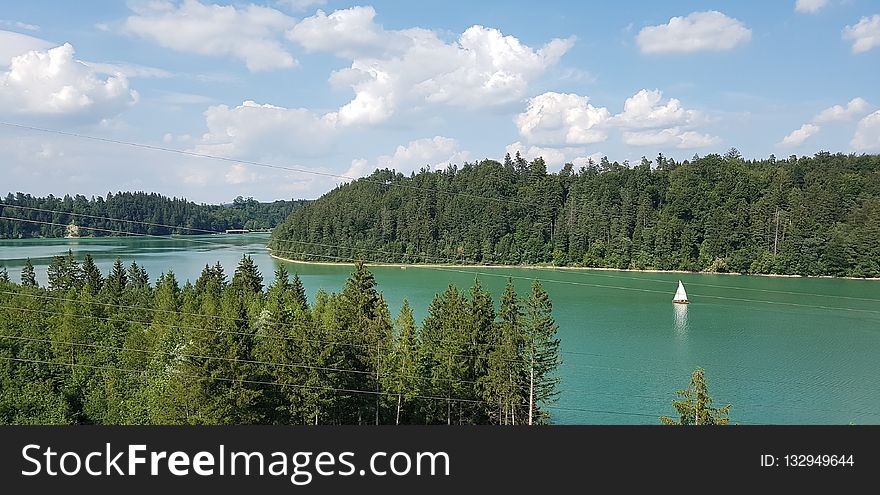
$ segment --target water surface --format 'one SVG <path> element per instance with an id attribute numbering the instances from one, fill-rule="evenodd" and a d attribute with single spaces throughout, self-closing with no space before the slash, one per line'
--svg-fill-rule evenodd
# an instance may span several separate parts
<path id="1" fill-rule="evenodd" d="M 433 296 L 451 282 L 466 290 L 476 277 L 497 297 L 509 275 L 522 295 L 526 293 L 533 278 L 540 278 L 552 298 L 563 351 L 561 394 L 553 415 L 559 423 L 657 423 L 657 415 L 675 413 L 670 404 L 676 390 L 685 387 L 695 366 L 705 367 L 712 395 L 722 404 L 733 403 L 732 420 L 739 423 L 880 424 L 880 389 L 876 381 L 880 339 L 880 281 L 603 271 L 478 268 L 376 267 L 371 268 L 394 314 L 407 297 L 421 321 Z M 105 274 L 116 257 L 145 266 L 154 281 L 162 271 L 173 270 L 180 280 L 194 280 L 205 265 L 221 261 L 230 276 L 242 254 L 252 255 L 269 284 L 277 262 L 265 252 L 266 235 L 238 236 L 196 236 L 176 239 L 132 238 L 33 239 L 0 241 L 0 263 L 8 268 L 11 279 L 18 281 L 25 258 L 32 258 L 40 285 L 46 284 L 46 267 L 51 257 L 72 249 L 79 259 L 89 252 Z M 291 272 L 298 272 L 311 296 L 319 288 L 338 292 L 352 267 L 287 263 Z M 670 304 L 679 278 L 686 285 L 692 304 L 684 306 Z"/>

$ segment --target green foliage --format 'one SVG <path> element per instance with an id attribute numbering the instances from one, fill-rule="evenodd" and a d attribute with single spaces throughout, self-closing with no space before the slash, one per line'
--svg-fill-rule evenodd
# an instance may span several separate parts
<path id="1" fill-rule="evenodd" d="M 880 269 L 880 156 L 819 153 L 812 157 L 745 161 L 737 150 L 730 150 L 723 156 L 714 154 L 679 163 L 662 156 L 634 167 L 604 160 L 576 170 L 570 165 L 558 173 L 547 173 L 543 161 L 508 157 L 503 164 L 489 160 L 433 171 L 423 170 L 408 176 L 389 170 L 376 170 L 370 177 L 343 185 L 296 211 L 274 230 L 270 246 L 276 254 L 292 259 L 321 260 L 336 257 L 396 263 L 541 264 L 597 267 L 777 274 L 879 277 Z"/>
<path id="2" fill-rule="evenodd" d="M 48 289 L 5 282 L 0 299 L 0 423 L 84 424 L 525 424 L 531 409 L 536 424 L 550 421 L 547 409 L 555 395 L 558 346 L 549 299 L 537 283 L 525 302 L 508 282 L 497 317 L 492 297 L 476 279 L 469 293 L 452 286 L 436 296 L 422 325 L 417 324 L 407 301 L 394 321 L 372 273 L 359 262 L 339 294 L 319 291 L 309 306 L 300 278 L 279 266 L 274 283 L 267 287 L 251 258 L 243 256 L 229 281 L 221 264 L 206 265 L 198 279 L 181 287 L 172 271 L 160 275 L 154 288 L 144 268 L 134 262 L 127 268 L 117 259 L 105 279 L 88 256 L 81 263 L 70 253 L 53 260 Z"/>
<path id="3" fill-rule="evenodd" d="M 67 234 L 69 225 L 80 227 L 78 236 L 104 236 L 130 233 L 154 235 L 191 234 L 201 231 L 220 232 L 230 229 L 268 230 L 282 222 L 290 213 L 306 204 L 306 200 L 277 201 L 270 203 L 260 203 L 251 198 L 237 198 L 229 205 L 200 205 L 181 198 L 169 198 L 155 193 L 133 192 L 119 192 L 90 198 L 80 195 L 57 198 L 51 195 L 43 198 L 21 193 L 7 195 L 0 203 L 0 213 L 5 217 L 35 221 L 29 222 L 0 219 L 0 238 L 62 237 Z"/>
<path id="4" fill-rule="evenodd" d="M 667 425 L 725 425 L 729 424 L 728 416 L 732 406 L 728 405 L 718 408 L 712 406 L 713 400 L 708 392 L 708 386 L 705 380 L 703 368 L 697 368 L 693 373 L 690 383 L 687 389 L 676 391 L 677 396 L 681 398 L 672 402 L 679 415 L 678 420 L 665 416 L 660 418 L 661 423 Z"/>

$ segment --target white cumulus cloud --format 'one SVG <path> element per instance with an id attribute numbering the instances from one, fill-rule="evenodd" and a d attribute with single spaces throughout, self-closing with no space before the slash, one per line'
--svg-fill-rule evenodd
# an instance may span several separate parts
<path id="1" fill-rule="evenodd" d="M 876 111 L 861 119 L 859 122 L 854 136 L 850 143 L 853 149 L 864 152 L 875 152 L 880 151 L 880 111 Z"/>
<path id="2" fill-rule="evenodd" d="M 671 98 L 665 103 L 661 103 L 663 95 L 661 91 L 657 89 L 651 90 L 643 89 L 625 101 L 623 112 L 614 116 L 613 123 L 627 128 L 636 129 L 640 128 L 644 129 L 674 126 L 691 125 L 699 118 L 699 113 L 694 110 L 686 110 L 678 99 Z"/>
<path id="3" fill-rule="evenodd" d="M 135 8 L 135 15 L 128 17 L 123 26 L 127 32 L 150 39 L 164 47 L 182 52 L 216 56 L 230 56 L 243 60 L 250 71 L 254 71 L 287 68 L 297 65 L 294 57 L 280 42 L 281 33 L 295 25 L 294 19 L 275 9 L 253 5 L 241 7 L 202 4 L 197 0 L 185 0 L 179 4 L 160 0 L 156 0 Z"/>
<path id="4" fill-rule="evenodd" d="M 345 58 L 354 58 L 362 56 L 382 55 L 397 47 L 396 52 L 412 44 L 410 37 L 402 32 L 387 31 L 381 26 L 374 22 L 376 11 L 372 6 L 358 6 L 346 9 L 337 10 L 328 15 L 321 9 L 313 16 L 304 19 L 286 33 L 287 38 L 300 44 L 308 51 L 313 52 L 319 51 L 330 52 Z"/>
<path id="5" fill-rule="evenodd" d="M 212 154 L 235 158 L 250 157 L 294 157 L 313 156 L 326 152 L 329 146 L 337 136 L 335 114 L 320 115 L 308 109 L 302 108 L 287 108 L 266 104 L 259 104 L 253 101 L 246 101 L 232 109 L 226 105 L 212 106 L 204 113 L 208 132 L 203 135 L 194 149 L 198 152 Z"/>
<path id="6" fill-rule="evenodd" d="M 784 137 L 782 141 L 778 143 L 780 146 L 791 147 L 801 146 L 807 139 L 819 132 L 821 128 L 813 124 L 808 123 L 801 126 L 800 128 L 793 131 L 788 135 Z"/>
<path id="7" fill-rule="evenodd" d="M 661 53 L 711 51 L 728 50 L 745 43 L 751 39 L 751 30 L 740 21 L 717 11 L 693 12 L 685 17 L 672 17 L 667 24 L 643 27 L 637 35 L 637 43 L 643 53 Z"/>
<path id="8" fill-rule="evenodd" d="M 824 110 L 813 118 L 813 122 L 818 123 L 823 123 L 837 121 L 846 121 L 851 120 L 864 113 L 868 110 L 869 106 L 867 101 L 860 97 L 856 97 L 849 102 L 845 107 L 841 105 L 835 105 Z"/>
<path id="9" fill-rule="evenodd" d="M 694 131 L 686 131 L 676 127 L 657 130 L 643 131 L 634 132 L 630 131 L 624 132 L 622 138 L 625 144 L 633 146 L 650 146 L 663 148 L 668 147 L 674 147 L 680 149 L 689 149 L 713 146 L 718 144 L 722 141 L 719 137 L 701 133 Z"/>
<path id="10" fill-rule="evenodd" d="M 476 25 L 467 29 L 453 42 L 445 42 L 434 32 L 418 28 L 389 31 L 374 22 L 375 11 L 370 7 L 356 7 L 327 14 L 320 12 L 304 20 L 288 32 L 288 37 L 312 51 L 326 51 L 352 60 L 350 67 L 334 72 L 329 80 L 337 87 L 351 87 L 355 98 L 338 110 L 339 122 L 344 125 L 382 122 L 391 117 L 402 106 L 420 108 L 426 105 L 448 105 L 472 108 L 492 106 L 512 102 L 525 96 L 530 82 L 555 65 L 572 44 L 572 40 L 554 39 L 538 49 L 522 44 L 516 37 L 505 35 L 496 29 Z"/>
<path id="11" fill-rule="evenodd" d="M 519 114 L 515 119 L 520 134 L 531 142 L 543 144 L 591 144 L 607 140 L 607 133 L 600 126 L 610 118 L 610 113 L 605 107 L 597 108 L 590 104 L 588 97 L 575 94 L 565 94 L 553 92 L 547 92 L 530 99 L 525 112 Z"/>
<path id="12" fill-rule="evenodd" d="M 830 2 L 830 0 L 796 0 L 795 9 L 797 12 L 806 13 L 815 13 L 827 6 Z"/>
<path id="13" fill-rule="evenodd" d="M 69 43 L 44 51 L 31 51 L 13 58 L 8 71 L 0 73 L 0 113 L 34 115 L 74 116 L 92 118 L 99 121 L 106 117 L 115 115 L 137 101 L 138 94 L 130 88 L 127 78 L 122 74 L 101 78 L 94 70 L 74 58 L 74 49 Z"/>
<path id="14" fill-rule="evenodd" d="M 855 54 L 865 52 L 874 48 L 880 46 L 880 13 L 869 17 L 862 17 L 858 23 L 852 26 L 846 26 L 843 31 L 843 39 L 853 41 L 852 50 Z"/>

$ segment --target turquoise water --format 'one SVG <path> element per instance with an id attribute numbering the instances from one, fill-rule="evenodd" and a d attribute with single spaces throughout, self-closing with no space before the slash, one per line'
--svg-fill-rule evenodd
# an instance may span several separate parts
<path id="1" fill-rule="evenodd" d="M 372 267 L 393 313 L 407 297 L 421 320 L 432 297 L 451 282 L 466 290 L 477 276 L 497 297 L 509 275 L 523 295 L 534 278 L 541 279 L 552 298 L 563 351 L 561 394 L 553 415 L 558 423 L 656 424 L 658 415 L 675 413 L 670 404 L 676 389 L 685 388 L 694 367 L 704 366 L 712 395 L 720 404 L 733 403 L 731 419 L 738 423 L 880 424 L 880 388 L 876 381 L 880 339 L 880 281 L 570 270 L 501 268 Z M 38 239 L 0 242 L 0 261 L 16 281 L 27 256 L 35 263 L 40 284 L 45 284 L 48 259 L 71 248 L 79 258 L 90 252 L 105 273 L 118 255 L 127 264 L 134 260 L 146 267 L 154 281 L 162 271 L 173 269 L 179 280 L 194 280 L 206 263 L 222 262 L 230 275 L 242 253 L 252 255 L 270 284 L 276 262 L 265 251 L 266 235 L 198 236 L 171 240 L 152 238 Z M 299 273 L 311 295 L 319 288 L 338 291 L 352 267 L 287 263 L 290 270 Z M 670 304 L 679 278 L 686 285 L 692 304 L 684 306 Z"/>

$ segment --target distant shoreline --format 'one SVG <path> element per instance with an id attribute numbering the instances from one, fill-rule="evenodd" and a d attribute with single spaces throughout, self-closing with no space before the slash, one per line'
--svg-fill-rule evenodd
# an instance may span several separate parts
<path id="1" fill-rule="evenodd" d="M 502 268 L 525 269 L 554 270 L 583 271 L 611 271 L 641 273 L 669 273 L 709 275 L 754 276 L 778 278 L 827 279 L 879 281 L 880 278 L 843 277 L 826 276 L 811 276 L 776 274 L 753 274 L 734 272 L 699 272 L 680 270 L 634 269 L 624 269 L 601 267 L 551 266 L 545 265 L 482 265 L 423 263 L 398 263 L 376 262 L 363 262 L 368 266 L 410 268 L 477 268 L 498 269 Z M 268 253 L 271 258 L 293 263 L 316 265 L 335 266 L 353 265 L 355 262 L 309 261 L 286 258 L 273 254 L 271 248 L 267 248 Z"/>

